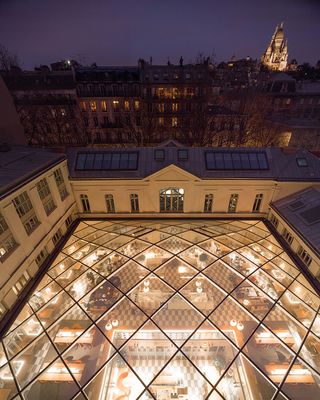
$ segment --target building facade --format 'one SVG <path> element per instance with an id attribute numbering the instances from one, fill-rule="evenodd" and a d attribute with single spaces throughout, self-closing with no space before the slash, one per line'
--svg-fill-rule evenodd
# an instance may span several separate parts
<path id="1" fill-rule="evenodd" d="M 320 160 L 307 151 L 286 152 L 281 149 L 187 147 L 171 140 L 153 148 L 108 149 L 86 148 L 71 149 L 67 156 L 23 147 L 10 149 L 1 158 L 0 247 L 1 282 L 0 395 L 8 399 L 21 396 L 25 399 L 80 399 L 96 400 L 174 398 L 208 400 L 235 399 L 248 400 L 281 398 L 285 400 L 302 400 L 319 398 L 320 288 L 319 210 L 320 206 Z"/>

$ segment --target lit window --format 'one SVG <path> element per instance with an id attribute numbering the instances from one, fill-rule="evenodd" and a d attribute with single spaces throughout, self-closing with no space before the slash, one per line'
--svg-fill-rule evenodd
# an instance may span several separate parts
<path id="1" fill-rule="evenodd" d="M 54 171 L 54 176 L 57 187 L 58 188 L 61 200 L 63 201 L 69 194 L 66 187 L 65 182 L 63 177 L 62 172 L 60 168 L 58 168 L 58 169 Z"/>
<path id="2" fill-rule="evenodd" d="M 113 110 L 116 112 L 120 111 L 119 110 L 119 101 L 115 100 L 111 103 L 113 103 Z"/>
<path id="3" fill-rule="evenodd" d="M 164 103 L 160 103 L 159 102 L 158 107 L 159 112 L 163 113 L 165 111 L 165 107 Z"/>
<path id="4" fill-rule="evenodd" d="M 228 211 L 228 212 L 232 213 L 230 212 L 236 212 L 237 204 L 239 196 L 240 195 L 233 193 L 235 194 L 231 194 L 229 202 Z"/>
<path id="5" fill-rule="evenodd" d="M 172 127 L 177 127 L 178 125 L 178 118 L 176 117 L 172 117 Z"/>
<path id="6" fill-rule="evenodd" d="M 46 214 L 49 215 L 56 207 L 52 197 L 50 189 L 47 180 L 44 178 L 37 183 L 37 188 L 39 196 L 43 204 Z"/>
<path id="7" fill-rule="evenodd" d="M 279 222 L 278 218 L 276 218 L 272 213 L 270 216 L 270 221 L 272 225 L 276 228 L 278 227 Z"/>
<path id="8" fill-rule="evenodd" d="M 135 102 L 134 100 L 134 107 L 137 112 L 140 108 L 140 102 L 136 100 Z"/>
<path id="9" fill-rule="evenodd" d="M 66 116 L 66 110 L 63 108 L 61 108 L 60 112 L 61 110 L 61 116 Z"/>
<path id="10" fill-rule="evenodd" d="M 34 210 L 32 204 L 28 195 L 27 192 L 23 192 L 23 193 L 13 199 L 13 203 L 17 212 L 26 231 L 28 235 L 29 234 L 39 225 L 39 222 Z"/>
<path id="11" fill-rule="evenodd" d="M 104 100 L 102 100 L 101 103 L 101 108 L 102 112 L 107 112 L 107 102 Z"/>
<path id="12" fill-rule="evenodd" d="M 178 110 L 178 103 L 173 103 L 172 106 L 172 110 L 173 112 L 177 112 Z"/>
<path id="13" fill-rule="evenodd" d="M 17 244 L 5 220 L 3 216 L 0 213 L 0 260 L 2 260 L 5 255 L 7 255 L 17 247 Z"/>
<path id="14" fill-rule="evenodd" d="M 85 101 L 81 101 L 80 104 L 80 106 L 81 110 L 85 112 L 86 110 L 87 112 L 87 105 Z"/>
<path id="15" fill-rule="evenodd" d="M 97 106 L 96 101 L 90 101 L 90 108 L 92 112 L 96 112 L 97 110 Z"/>
<path id="16" fill-rule="evenodd" d="M 130 111 L 130 105 L 129 101 L 126 100 L 124 103 L 124 107 L 125 111 Z"/>
<path id="17" fill-rule="evenodd" d="M 160 190 L 160 212 L 183 212 L 184 196 L 184 189 L 180 188 L 166 188 L 168 189 L 164 189 Z"/>
<path id="18" fill-rule="evenodd" d="M 293 237 L 287 229 L 285 228 L 282 234 L 283 237 L 288 244 L 291 245 L 293 241 Z"/>
<path id="19" fill-rule="evenodd" d="M 112 194 L 107 194 L 106 193 L 105 198 L 107 213 L 115 213 L 115 208 L 114 199 Z"/>
<path id="20" fill-rule="evenodd" d="M 179 93 L 178 88 L 173 88 L 172 91 L 172 98 L 175 99 L 179 97 Z"/>
<path id="21" fill-rule="evenodd" d="M 159 116 L 158 121 L 159 126 L 163 126 L 164 124 L 164 117 L 160 117 Z"/>
<path id="22" fill-rule="evenodd" d="M 130 194 L 130 198 L 131 210 L 132 213 L 138 213 L 139 211 L 139 205 L 138 194 Z"/>
<path id="23" fill-rule="evenodd" d="M 300 258 L 306 266 L 309 266 L 311 264 L 312 260 L 311 256 L 306 251 L 301 245 L 297 253 Z"/>
<path id="24" fill-rule="evenodd" d="M 213 194 L 207 194 L 205 195 L 204 208 L 204 212 L 206 213 L 210 213 L 212 212 L 213 204 Z"/>

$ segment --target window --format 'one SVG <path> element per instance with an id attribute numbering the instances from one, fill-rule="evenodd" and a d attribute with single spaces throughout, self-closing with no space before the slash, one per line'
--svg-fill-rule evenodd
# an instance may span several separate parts
<path id="1" fill-rule="evenodd" d="M 104 100 L 102 100 L 101 103 L 101 111 L 103 112 L 107 112 L 107 102 Z"/>
<path id="2" fill-rule="evenodd" d="M 40 252 L 36 258 L 35 260 L 37 265 L 38 265 L 39 268 L 44 262 L 48 256 L 49 255 L 46 247 L 44 247 Z"/>
<path id="3" fill-rule="evenodd" d="M 130 111 L 130 105 L 129 101 L 125 100 L 127 101 L 124 101 L 124 107 L 125 111 Z"/>
<path id="4" fill-rule="evenodd" d="M 164 103 L 160 103 L 159 102 L 158 107 L 159 112 L 163 113 L 165 111 L 165 107 Z"/>
<path id="5" fill-rule="evenodd" d="M 120 108 L 119 101 L 114 100 L 112 103 L 113 103 L 113 108 L 114 112 L 118 112 Z"/>
<path id="6" fill-rule="evenodd" d="M 134 108 L 137 112 L 140 108 L 140 102 L 137 100 L 135 100 L 134 103 Z"/>
<path id="7" fill-rule="evenodd" d="M 240 152 L 236 151 L 232 152 L 226 151 L 208 151 L 205 153 L 206 169 L 211 170 L 231 170 L 235 169 L 242 170 L 264 170 L 269 168 L 265 152 Z"/>
<path id="8" fill-rule="evenodd" d="M 278 227 L 279 222 L 278 218 L 276 218 L 272 213 L 270 216 L 270 221 L 272 225 L 276 228 Z"/>
<path id="9" fill-rule="evenodd" d="M 172 98 L 175 99 L 179 97 L 179 93 L 178 88 L 173 88 L 172 91 Z"/>
<path id="10" fill-rule="evenodd" d="M 13 290 L 16 295 L 18 295 L 26 285 L 30 279 L 30 276 L 28 272 L 26 270 L 23 274 L 13 287 Z"/>
<path id="11" fill-rule="evenodd" d="M 90 108 L 92 112 L 96 112 L 97 110 L 97 106 L 96 101 L 90 101 Z"/>
<path id="12" fill-rule="evenodd" d="M 234 193 L 232 194 L 231 194 L 229 202 L 228 211 L 229 212 L 236 212 L 237 204 L 239 195 Z"/>
<path id="13" fill-rule="evenodd" d="M 139 205 L 138 194 L 130 194 L 130 198 L 131 210 L 132 213 L 138 213 L 139 211 Z"/>
<path id="14" fill-rule="evenodd" d="M 159 117 L 158 120 L 158 125 L 160 126 L 164 126 L 164 117 Z"/>
<path id="15" fill-rule="evenodd" d="M 290 245 L 291 245 L 293 241 L 293 237 L 287 229 L 285 228 L 283 231 L 282 235 L 286 242 Z"/>
<path id="16" fill-rule="evenodd" d="M 23 192 L 23 193 L 13 199 L 13 203 L 17 212 L 26 231 L 28 235 L 29 234 L 39 225 L 39 222 L 34 210 L 32 204 L 28 195 L 27 192 Z"/>
<path id="17" fill-rule="evenodd" d="M 296 158 L 297 165 L 300 167 L 308 167 L 308 163 L 306 158 Z"/>
<path id="18" fill-rule="evenodd" d="M 178 110 L 178 103 L 172 103 L 172 110 L 173 112 L 177 112 Z"/>
<path id="19" fill-rule="evenodd" d="M 213 194 L 207 194 L 205 195 L 204 208 L 204 212 L 207 213 L 211 213 L 213 208 Z"/>
<path id="20" fill-rule="evenodd" d="M 263 198 L 263 194 L 257 194 L 255 197 L 254 203 L 253 205 L 252 212 L 260 212 L 260 210 Z"/>
<path id="21" fill-rule="evenodd" d="M 90 213 L 91 211 L 89 200 L 87 195 L 83 194 L 81 194 L 80 197 L 80 199 L 82 207 L 83 212 L 85 212 Z"/>
<path id="22" fill-rule="evenodd" d="M 188 150 L 186 149 L 179 149 L 178 152 L 178 160 L 180 161 L 184 161 L 188 160 Z"/>
<path id="23" fill-rule="evenodd" d="M 183 212 L 184 194 L 184 189 L 180 188 L 167 188 L 169 189 L 164 189 L 160 190 L 160 212 Z"/>
<path id="24" fill-rule="evenodd" d="M 154 160 L 159 161 L 164 161 L 165 159 L 165 151 L 162 149 L 158 149 L 154 150 Z"/>
<path id="25" fill-rule="evenodd" d="M 141 120 L 140 116 L 137 116 L 136 119 L 136 124 L 137 126 L 141 126 Z"/>
<path id="26" fill-rule="evenodd" d="M 134 151 L 124 151 L 106 152 L 102 151 L 100 152 L 96 152 L 78 153 L 76 164 L 76 170 L 136 170 L 138 166 L 138 157 L 139 153 Z"/>
<path id="27" fill-rule="evenodd" d="M 72 216 L 69 216 L 66 220 L 65 222 L 66 228 L 70 228 L 69 227 L 72 223 L 73 221 Z"/>
<path id="28" fill-rule="evenodd" d="M 312 260 L 311 256 L 307 253 L 301 245 L 297 253 L 297 254 L 306 266 L 309 266 L 311 264 Z"/>
<path id="29" fill-rule="evenodd" d="M 93 117 L 94 127 L 98 127 L 99 123 L 98 125 L 98 118 L 97 117 Z"/>
<path id="30" fill-rule="evenodd" d="M 172 127 L 177 127 L 178 125 L 178 118 L 176 117 L 172 117 L 172 122 L 171 120 L 172 124 Z"/>
<path id="31" fill-rule="evenodd" d="M 62 233 L 60 227 L 54 235 L 53 234 L 52 241 L 55 246 L 59 241 L 61 239 L 62 235 Z"/>
<path id="32" fill-rule="evenodd" d="M 106 193 L 105 198 L 107 213 L 115 213 L 115 208 L 114 199 L 112 194 L 107 194 Z"/>
<path id="33" fill-rule="evenodd" d="M 2 214 L 0 214 L 0 262 L 7 255 L 17 247 L 17 244 Z"/>
<path id="34" fill-rule="evenodd" d="M 81 111 L 85 112 L 86 110 L 87 112 L 87 105 L 85 101 L 80 101 L 80 107 Z"/>
<path id="35" fill-rule="evenodd" d="M 48 183 L 46 179 L 44 178 L 37 183 L 37 188 L 39 196 L 43 204 L 46 214 L 49 215 L 56 207 L 53 200 Z"/>
<path id="36" fill-rule="evenodd" d="M 61 169 L 59 167 L 58 169 L 54 171 L 54 176 L 59 193 L 62 201 L 68 196 L 68 194 L 64 180 Z"/>

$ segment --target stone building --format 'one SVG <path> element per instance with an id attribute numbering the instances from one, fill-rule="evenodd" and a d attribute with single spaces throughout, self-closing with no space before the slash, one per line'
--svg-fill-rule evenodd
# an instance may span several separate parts
<path id="1" fill-rule="evenodd" d="M 262 55 L 261 60 L 262 65 L 272 70 L 282 71 L 287 69 L 288 55 L 288 45 L 287 41 L 284 36 L 283 23 L 277 26 L 275 31 L 272 37 L 271 41 L 264 54 Z"/>

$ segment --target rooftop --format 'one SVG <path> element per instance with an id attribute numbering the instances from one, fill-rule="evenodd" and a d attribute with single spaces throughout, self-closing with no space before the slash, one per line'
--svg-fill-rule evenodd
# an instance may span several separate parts
<path id="1" fill-rule="evenodd" d="M 306 242 L 308 242 L 313 250 L 320 255 L 320 188 L 309 188 L 305 190 L 294 194 L 277 201 L 272 205 L 289 224 Z"/>
<path id="2" fill-rule="evenodd" d="M 54 153 L 48 150 L 35 148 L 24 146 L 14 146 L 8 151 L 0 152 L 0 197 L 2 197 L 21 185 L 32 179 L 57 163 L 65 159 L 65 155 Z"/>
<path id="3" fill-rule="evenodd" d="M 279 148 L 222 148 L 174 146 L 169 144 L 156 147 L 129 148 L 131 150 L 113 149 L 72 148 L 68 152 L 69 171 L 71 178 L 80 179 L 142 179 L 172 164 L 202 179 L 269 179 L 281 181 L 320 181 L 320 159 L 306 150 L 302 149 L 295 151 L 290 151 Z M 136 153 L 137 163 L 133 167 L 133 160 L 129 168 L 125 161 L 122 165 L 110 164 L 105 159 L 111 160 L 115 153 L 114 159 L 128 159 L 129 154 Z M 267 166 L 261 167 L 256 160 L 257 154 L 266 159 Z M 297 161 L 304 158 L 306 165 L 300 166 Z M 84 160 L 87 154 L 88 160 Z"/>

